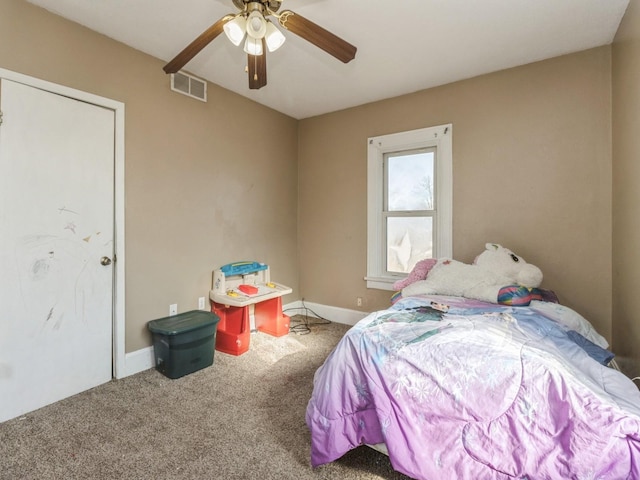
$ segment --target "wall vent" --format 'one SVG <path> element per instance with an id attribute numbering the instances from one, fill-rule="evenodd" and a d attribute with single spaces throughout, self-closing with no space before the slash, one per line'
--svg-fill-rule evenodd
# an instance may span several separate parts
<path id="1" fill-rule="evenodd" d="M 171 89 L 177 92 L 205 102 L 207 101 L 207 82 L 198 78 L 182 72 L 179 72 L 171 74 Z"/>

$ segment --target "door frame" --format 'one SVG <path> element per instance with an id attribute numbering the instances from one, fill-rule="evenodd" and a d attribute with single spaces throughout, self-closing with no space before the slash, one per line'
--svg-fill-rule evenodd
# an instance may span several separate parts
<path id="1" fill-rule="evenodd" d="M 128 375 L 126 367 L 125 346 L 125 209 L 124 173 L 125 163 L 124 133 L 125 107 L 124 103 L 26 75 L 0 68 L 0 77 L 19 83 L 112 110 L 115 118 L 114 160 L 114 255 L 116 259 L 113 270 L 114 274 L 113 298 L 112 335 L 112 378 L 122 378 Z"/>

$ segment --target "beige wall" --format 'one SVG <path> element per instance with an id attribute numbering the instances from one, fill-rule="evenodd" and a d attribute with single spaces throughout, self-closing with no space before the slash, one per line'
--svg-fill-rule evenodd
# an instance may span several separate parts
<path id="1" fill-rule="evenodd" d="M 294 287 L 294 293 L 284 300 L 298 299 L 297 223 L 297 121 L 209 83 L 207 104 L 170 91 L 169 78 L 162 70 L 163 62 L 60 18 L 20 0 L 0 0 L 0 67 L 120 101 L 125 103 L 126 287 L 126 351 L 131 352 L 152 344 L 145 324 L 150 320 L 168 315 L 169 303 L 177 303 L 180 312 L 197 308 L 197 297 L 209 295 L 212 270 L 222 264 L 239 260 L 261 260 L 271 265 L 273 279 Z"/>
<path id="2" fill-rule="evenodd" d="M 613 70 L 612 78 L 613 92 L 613 255 L 613 336 L 616 353 L 640 359 L 640 276 L 640 72 L 640 2 L 636 0 L 631 1 L 614 41 L 612 58 Z"/>
<path id="3" fill-rule="evenodd" d="M 355 297 L 362 297 L 367 312 L 388 305 L 389 291 L 366 290 L 366 137 L 447 123 L 454 124 L 454 257 L 469 263 L 487 241 L 501 242 L 544 269 L 544 287 L 556 290 L 562 302 L 585 314 L 601 332 L 629 353 L 640 337 L 632 288 L 638 285 L 632 240 L 640 234 L 633 180 L 638 117 L 638 14 L 634 0 L 614 45 L 615 165 L 615 322 L 612 328 L 612 233 L 611 47 L 601 47 L 299 122 L 211 84 L 207 104 L 171 92 L 160 61 L 18 0 L 0 1 L 0 67 L 5 68 L 124 102 L 126 106 L 126 243 L 127 253 L 126 351 L 131 352 L 150 344 L 146 321 L 166 315 L 169 303 L 178 303 L 181 312 L 196 307 L 196 297 L 208 294 L 212 268 L 232 260 L 257 258 L 272 265 L 273 278 L 295 288 L 285 302 L 298 298 L 356 310 Z M 251 137 L 242 134 L 249 118 L 253 125 Z"/>
<path id="4" fill-rule="evenodd" d="M 356 296 L 365 298 L 363 310 L 374 310 L 388 305 L 390 291 L 367 290 L 364 279 L 366 271 L 366 139 L 371 136 L 449 123 L 453 124 L 454 231 L 454 258 L 470 263 L 486 242 L 502 243 L 542 268 L 545 275 L 543 286 L 556 291 L 562 302 L 585 314 L 604 335 L 611 339 L 611 49 L 607 46 L 503 71 L 375 103 L 301 121 L 299 129 L 299 204 L 300 292 L 308 301 L 356 309 Z"/>

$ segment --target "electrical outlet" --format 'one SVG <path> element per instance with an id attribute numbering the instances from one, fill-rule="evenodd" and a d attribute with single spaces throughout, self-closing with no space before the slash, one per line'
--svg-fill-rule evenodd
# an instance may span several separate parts
<path id="1" fill-rule="evenodd" d="M 198 300 L 198 309 L 203 310 L 205 310 L 205 297 L 199 297 Z"/>
<path id="2" fill-rule="evenodd" d="M 177 304 L 171 304 L 169 307 L 169 316 L 172 316 L 177 314 Z"/>
<path id="3" fill-rule="evenodd" d="M 362 298 L 363 297 L 357 297 L 356 301 L 356 305 L 359 307 L 361 307 L 363 303 Z"/>

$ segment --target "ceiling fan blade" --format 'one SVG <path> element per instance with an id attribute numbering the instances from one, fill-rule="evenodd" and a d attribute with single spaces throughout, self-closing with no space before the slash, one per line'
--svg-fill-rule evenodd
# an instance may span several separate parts
<path id="1" fill-rule="evenodd" d="M 263 47 L 263 54 L 258 56 L 249 54 L 247 58 L 249 89 L 259 89 L 267 84 L 266 54 L 265 41 L 266 40 L 262 39 Z"/>
<path id="2" fill-rule="evenodd" d="M 219 35 L 223 30 L 224 24 L 235 17 L 235 15 L 230 14 L 223 17 L 206 30 L 185 48 L 173 59 L 169 63 L 162 68 L 167 74 L 171 73 L 175 73 L 182 68 L 197 54 Z"/>
<path id="3" fill-rule="evenodd" d="M 298 14 L 286 9 L 278 17 L 279 22 L 282 27 L 303 38 L 343 62 L 347 63 L 355 58 L 357 48 L 323 28 Z"/>

